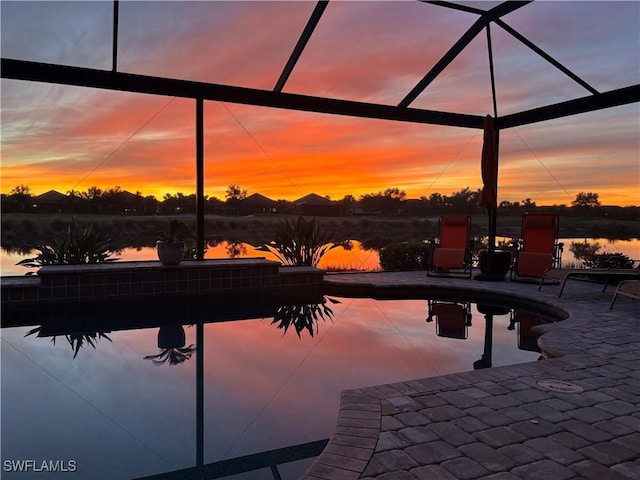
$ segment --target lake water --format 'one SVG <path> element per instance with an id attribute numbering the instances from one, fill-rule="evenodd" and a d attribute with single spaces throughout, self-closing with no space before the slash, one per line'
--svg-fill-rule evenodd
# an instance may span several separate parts
<path id="1" fill-rule="evenodd" d="M 169 351 L 158 327 L 134 329 L 114 327 L 95 338 L 93 348 L 87 341 L 93 313 L 87 306 L 70 327 L 64 316 L 28 336 L 34 325 L 1 329 L 2 464 L 7 460 L 33 459 L 38 467 L 42 461 L 60 461 L 67 468 L 71 465 L 76 470 L 32 478 L 94 479 L 130 479 L 204 465 L 328 438 L 334 431 L 341 390 L 471 370 L 480 366 L 497 366 L 537 360 L 540 353 L 529 350 L 531 343 L 523 316 L 515 318 L 509 309 L 485 317 L 486 306 L 419 300 L 377 300 L 325 297 L 321 318 L 297 336 L 294 323 L 308 321 L 315 304 L 278 309 L 275 315 L 230 321 L 212 320 L 221 314 L 214 304 L 188 320 L 197 324 L 172 325 L 185 335 L 173 348 L 184 347 L 182 362 L 165 361 L 159 343 Z M 296 479 L 310 466 L 312 458 L 277 466 L 282 479 Z M 250 479 L 273 478 L 267 468 L 232 477 Z M 3 469 L 2 479 L 27 478 L 24 474 Z M 300 314 L 284 334 L 287 315 L 293 310 Z M 197 344 L 202 348 L 202 370 L 197 369 Z M 138 314 L 155 319 L 151 308 Z M 198 411 L 198 384 L 204 402 Z M 85 340 L 75 357 L 78 338 Z M 445 312 L 454 309 L 454 324 Z M 534 313 L 534 324 L 546 321 Z M 84 336 L 76 329 L 85 324 Z"/>
<path id="2" fill-rule="evenodd" d="M 367 250 L 363 248 L 361 243 L 353 240 L 351 249 L 347 250 L 341 247 L 333 249 L 324 256 L 320 264 L 321 268 L 348 270 L 359 270 L 374 271 L 380 269 L 378 250 Z M 249 243 L 237 243 L 221 242 L 214 247 L 208 247 L 205 258 L 255 257 L 264 257 L 275 260 L 274 256 L 266 252 L 259 251 Z M 640 261 L 640 240 L 619 240 L 595 239 L 585 239 L 591 243 L 596 242 L 602 246 L 601 251 L 612 253 L 622 253 L 635 260 Z M 10 253 L 1 249 L 0 254 L 0 269 L 1 275 L 22 275 L 31 270 L 15 264 L 24 258 L 28 258 L 29 254 Z M 139 249 L 127 248 L 117 256 L 123 261 L 150 260 L 157 260 L 156 248 L 145 248 Z M 572 241 L 583 241 L 583 239 L 559 239 L 565 244 L 562 259 L 564 265 L 571 265 L 578 264 L 569 249 Z M 499 237 L 497 241 L 509 240 Z"/>

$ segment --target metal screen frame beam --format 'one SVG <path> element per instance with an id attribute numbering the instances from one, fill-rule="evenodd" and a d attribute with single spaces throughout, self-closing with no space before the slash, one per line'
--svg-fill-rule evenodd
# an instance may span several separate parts
<path id="1" fill-rule="evenodd" d="M 405 108 L 415 100 L 444 70 L 464 49 L 484 28 L 489 21 L 484 17 L 480 17 L 474 23 L 450 49 L 399 103 L 397 107 Z"/>
<path id="2" fill-rule="evenodd" d="M 404 98 L 397 106 L 405 108 L 415 100 L 444 70 L 469 44 L 483 29 L 489 22 L 524 6 L 531 1 L 525 1 L 523 2 L 505 2 L 489 10 L 478 19 L 432 68 Z"/>
<path id="3" fill-rule="evenodd" d="M 451 2 L 447 1 L 439 1 L 423 0 L 419 0 L 423 3 L 430 4 L 451 9 L 479 15 L 484 15 L 488 11 L 477 8 Z"/>
<path id="4" fill-rule="evenodd" d="M 515 38 L 528 47 L 533 51 L 573 80 L 587 90 L 594 94 L 601 93 L 581 78 L 552 57 L 525 37 L 505 23 L 505 22 L 500 19 L 496 19 L 495 23 Z"/>
<path id="5" fill-rule="evenodd" d="M 119 16 L 119 0 L 114 0 L 113 9 L 113 18 L 112 45 L 112 71 L 117 71 L 118 44 L 119 28 L 118 30 Z"/>
<path id="6" fill-rule="evenodd" d="M 329 2 L 329 0 L 320 0 L 317 4 L 298 41 L 282 73 L 275 86 L 274 91 L 281 92 L 285 84 L 292 72 L 303 51 Z"/>
<path id="7" fill-rule="evenodd" d="M 311 112 L 366 118 L 482 129 L 483 124 L 483 116 L 418 109 L 400 108 L 394 106 L 279 92 L 249 88 L 134 74 L 93 69 L 81 67 L 52 64 L 2 58 L 0 65 L 0 74 L 2 78 L 78 86 L 165 96 L 208 100 Z"/>
<path id="8" fill-rule="evenodd" d="M 497 128 L 502 129 L 541 122 L 545 121 L 624 105 L 639 102 L 640 100 L 640 84 L 635 85 L 572 100 L 503 116 L 497 119 Z"/>
<path id="9" fill-rule="evenodd" d="M 196 144 L 196 239 L 196 260 L 203 260 L 205 251 L 205 237 L 204 233 L 205 205 L 204 180 L 204 145 L 205 141 L 204 124 L 204 102 L 201 97 L 196 100 L 195 116 L 196 130 L 195 134 Z"/>

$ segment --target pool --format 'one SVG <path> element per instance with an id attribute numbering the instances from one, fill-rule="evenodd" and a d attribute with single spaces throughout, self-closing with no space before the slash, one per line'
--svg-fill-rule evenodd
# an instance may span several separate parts
<path id="1" fill-rule="evenodd" d="M 248 479 L 274 478 L 273 467 L 283 479 L 297 479 L 310 465 L 334 430 L 341 390 L 537 360 L 541 357 L 528 326 L 556 320 L 537 313 L 501 306 L 437 299 L 391 299 L 351 298 L 325 295 L 310 302 L 289 303 L 271 299 L 240 305 L 232 301 L 206 299 L 180 304 L 156 301 L 126 308 L 105 304 L 45 312 L 32 324 L 2 328 L 2 478 L 26 478 L 18 469 L 30 471 L 34 478 L 96 479 L 187 478 L 201 466 L 213 478 L 233 473 L 229 478 Z"/>

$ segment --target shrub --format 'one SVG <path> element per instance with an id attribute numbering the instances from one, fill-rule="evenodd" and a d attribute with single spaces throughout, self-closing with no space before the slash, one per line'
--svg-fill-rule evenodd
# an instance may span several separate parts
<path id="1" fill-rule="evenodd" d="M 619 253 L 605 253 L 596 253 L 590 258 L 584 258 L 583 261 L 584 266 L 588 268 L 602 268 L 625 269 L 629 269 L 633 268 L 633 260 L 625 254 Z"/>
<path id="2" fill-rule="evenodd" d="M 570 246 L 570 250 L 574 255 L 577 260 L 581 260 L 584 268 L 611 268 L 620 269 L 633 268 L 634 261 L 626 255 L 621 253 L 617 253 L 599 252 L 601 247 L 597 242 L 591 243 L 585 240 L 584 242 L 572 242 Z"/>
<path id="3" fill-rule="evenodd" d="M 569 249 L 577 260 L 587 261 L 591 261 L 594 259 L 601 247 L 598 242 L 591 243 L 586 240 L 582 242 L 571 242 Z"/>
<path id="4" fill-rule="evenodd" d="M 386 271 L 395 270 L 420 270 L 428 268 L 429 254 L 430 248 L 428 244 L 421 242 L 402 242 L 385 245 L 380 251 L 380 264 L 382 269 Z"/>
<path id="5" fill-rule="evenodd" d="M 324 254 L 341 244 L 332 242 L 332 233 L 321 232 L 319 223 L 314 218 L 308 222 L 301 215 L 294 223 L 286 219 L 280 222 L 275 233 L 275 239 L 268 243 L 261 245 L 257 250 L 273 253 L 284 265 L 299 266 L 309 266 L 316 267 Z"/>
<path id="6" fill-rule="evenodd" d="M 35 257 L 24 259 L 16 264 L 31 268 L 37 268 L 45 265 L 68 264 L 90 264 L 110 262 L 117 260 L 117 258 L 110 258 L 115 250 L 110 238 L 94 230 L 92 225 L 81 226 L 73 219 L 67 227 L 64 237 L 56 236 L 51 244 L 42 244 L 35 248 L 40 252 Z M 33 271 L 26 274 L 31 275 Z"/>

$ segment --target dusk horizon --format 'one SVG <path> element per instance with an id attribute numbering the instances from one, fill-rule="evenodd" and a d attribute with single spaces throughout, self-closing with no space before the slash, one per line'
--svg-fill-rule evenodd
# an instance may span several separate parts
<path id="1" fill-rule="evenodd" d="M 341 197 L 332 197 L 319 191 L 312 190 L 297 196 L 276 195 L 272 196 L 265 195 L 260 191 L 250 191 L 243 189 L 241 185 L 231 184 L 226 188 L 236 187 L 243 191 L 236 200 L 243 200 L 256 195 L 264 197 L 275 202 L 283 201 L 292 203 L 314 195 L 324 198 L 333 202 L 338 202 L 348 199 L 359 203 L 364 197 L 389 195 L 402 201 L 411 200 L 428 202 L 430 198 L 425 196 L 415 197 L 407 196 L 405 191 L 399 190 L 400 195 L 394 195 L 392 190 L 398 190 L 392 187 L 374 192 L 367 192 L 360 195 L 347 194 Z M 98 187 L 100 195 L 119 194 L 125 194 L 138 195 L 144 198 L 153 197 L 159 202 L 170 196 L 174 197 L 183 195 L 186 197 L 195 196 L 195 192 L 180 191 L 176 192 L 166 192 L 160 195 L 148 194 L 140 190 L 134 191 L 123 189 L 118 185 L 109 187 L 96 185 L 92 185 L 86 190 L 74 190 L 73 195 L 77 198 L 87 198 L 90 191 Z M 639 207 L 640 203 L 626 205 L 606 204 L 602 202 L 598 192 L 578 192 L 576 196 L 566 203 L 542 204 L 534 198 L 529 197 L 507 202 L 511 204 L 532 204 L 536 207 L 571 207 L 574 202 L 584 203 L 583 197 L 588 199 L 595 196 L 594 201 L 600 202 L 598 207 Z M 72 191 L 63 192 L 51 187 L 48 191 L 38 192 L 33 192 L 28 184 L 16 185 L 9 193 L 3 191 L 1 195 L 26 194 L 20 190 L 26 187 L 30 196 L 35 198 L 52 193 L 72 196 Z M 466 186 L 457 191 L 447 192 L 431 192 L 437 196 L 441 194 L 443 198 L 460 196 L 465 190 L 472 194 L 479 194 L 482 188 Z M 205 193 L 206 200 L 216 200 L 223 203 L 230 197 L 224 191 L 221 197 Z"/>

